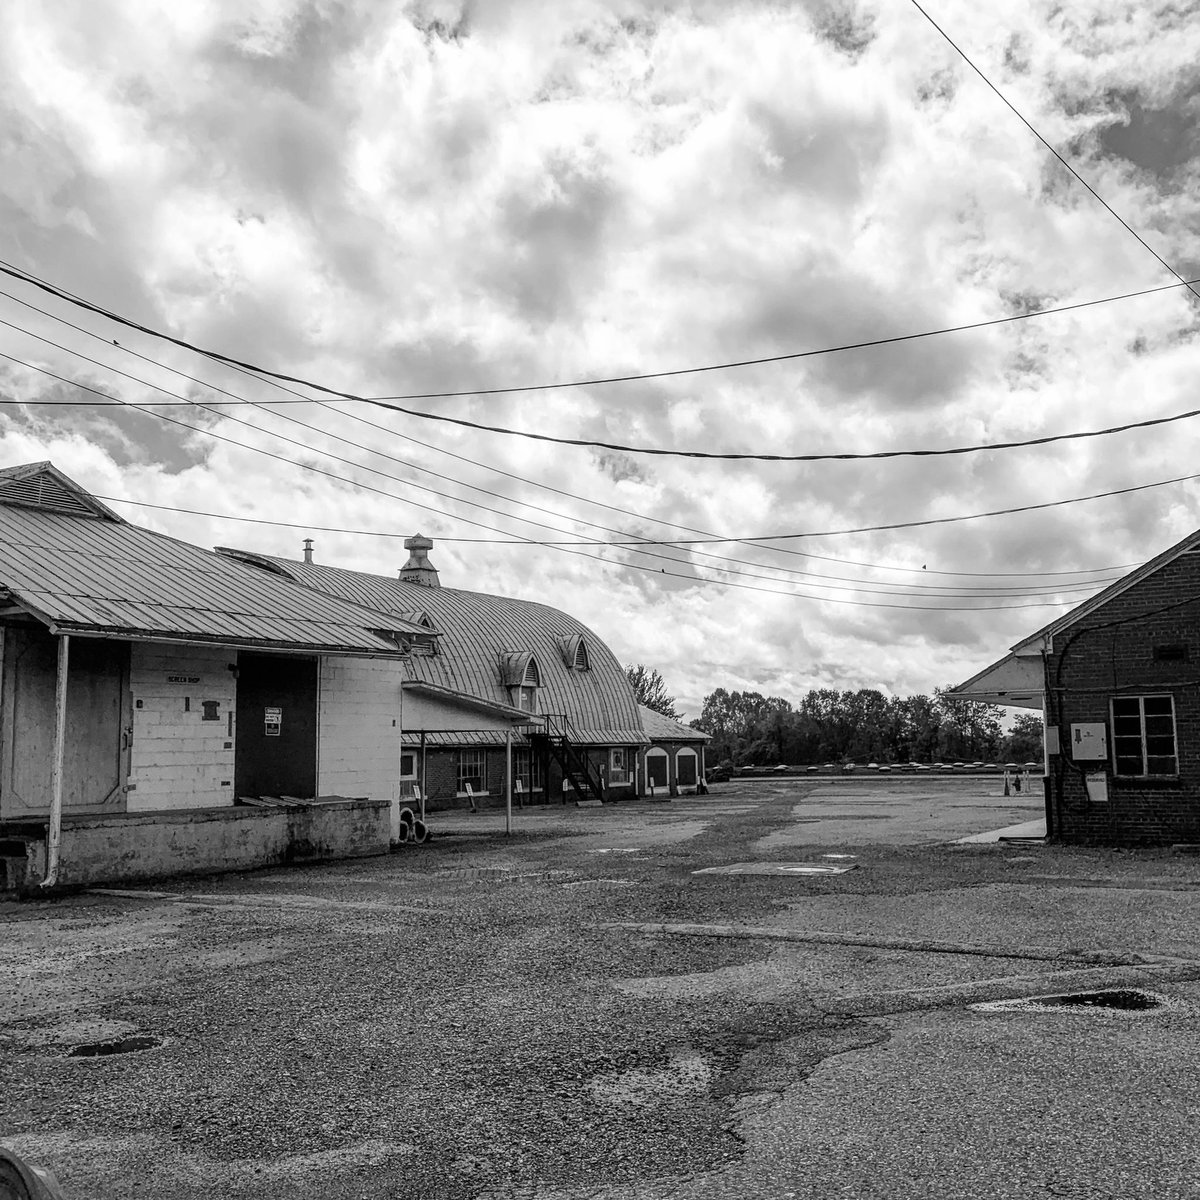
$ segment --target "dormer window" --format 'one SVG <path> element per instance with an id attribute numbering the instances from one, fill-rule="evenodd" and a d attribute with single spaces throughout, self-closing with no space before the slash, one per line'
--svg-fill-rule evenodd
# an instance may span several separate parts
<path id="1" fill-rule="evenodd" d="M 559 639 L 559 647 L 565 665 L 570 669 L 578 671 L 586 671 L 590 669 L 587 647 L 583 637 L 579 633 Z"/>
<path id="2" fill-rule="evenodd" d="M 533 713 L 537 709 L 536 692 L 541 685 L 541 673 L 537 662 L 532 653 L 527 651 L 515 651 L 502 654 L 500 666 L 502 683 L 507 688 L 511 705 Z"/>

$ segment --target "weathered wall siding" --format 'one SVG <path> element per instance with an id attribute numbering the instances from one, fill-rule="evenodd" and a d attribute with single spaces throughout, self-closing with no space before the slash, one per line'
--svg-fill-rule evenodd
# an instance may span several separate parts
<path id="1" fill-rule="evenodd" d="M 405 729 L 412 734 L 422 731 L 467 731 L 494 730 L 502 733 L 512 727 L 509 720 L 414 692 L 405 692 L 404 699 Z"/>
<path id="2" fill-rule="evenodd" d="M 228 665 L 236 661 L 236 652 L 227 649 L 133 643 L 131 654 L 132 735 L 127 811 L 136 812 L 233 805 L 234 753 L 228 714 L 233 710 L 235 682 Z M 218 720 L 204 720 L 204 701 L 217 701 Z M 172 676 L 185 678 L 189 682 L 171 682 Z"/>
<path id="3" fill-rule="evenodd" d="M 1200 841 L 1200 558 L 1186 554 L 1108 602 L 1103 608 L 1055 637 L 1050 663 L 1051 686 L 1062 686 L 1059 717 L 1064 755 L 1052 762 L 1051 788 L 1056 800 L 1058 836 L 1069 842 L 1137 845 Z M 1110 699 L 1115 695 L 1168 694 L 1174 697 L 1179 779 L 1153 781 L 1116 779 L 1112 772 Z M 1092 803 L 1087 796 L 1083 776 L 1070 759 L 1070 725 L 1076 722 L 1104 722 L 1109 734 L 1108 803 Z M 1188 662 L 1154 662 L 1153 646 L 1162 643 L 1187 644 L 1191 655 Z"/>
<path id="4" fill-rule="evenodd" d="M 318 709 L 318 794 L 391 799 L 398 795 L 401 719 L 400 666 L 394 661 L 328 657 L 321 661 Z"/>

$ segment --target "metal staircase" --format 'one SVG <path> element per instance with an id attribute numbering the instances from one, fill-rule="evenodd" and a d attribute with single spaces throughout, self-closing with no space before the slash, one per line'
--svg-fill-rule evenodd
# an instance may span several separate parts
<path id="1" fill-rule="evenodd" d="M 602 803 L 606 798 L 603 782 L 584 749 L 579 746 L 577 734 L 566 715 L 548 714 L 543 717 L 543 727 L 529 729 L 530 746 L 536 750 L 545 749 L 559 766 L 564 776 L 579 796 Z"/>

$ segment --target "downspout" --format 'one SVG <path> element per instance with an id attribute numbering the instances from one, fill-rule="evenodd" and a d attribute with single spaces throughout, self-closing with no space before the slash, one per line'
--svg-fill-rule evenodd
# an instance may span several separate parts
<path id="1" fill-rule="evenodd" d="M 47 846 L 47 872 L 40 886 L 44 888 L 52 887 L 56 882 L 59 868 L 62 812 L 63 774 L 69 662 L 69 635 L 59 634 L 58 646 L 55 703 L 55 733 L 51 780 L 52 789 Z"/>

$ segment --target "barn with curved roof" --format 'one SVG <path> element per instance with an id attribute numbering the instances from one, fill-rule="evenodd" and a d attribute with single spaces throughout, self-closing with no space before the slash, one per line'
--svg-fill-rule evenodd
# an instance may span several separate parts
<path id="1" fill-rule="evenodd" d="M 523 799 L 558 799 L 565 779 L 568 792 L 611 799 L 635 793 L 637 753 L 648 742 L 634 692 L 617 657 L 597 634 L 570 615 L 541 603 L 445 587 L 427 556 L 433 541 L 420 535 L 404 540 L 411 557 L 395 578 L 226 548 L 219 552 L 335 597 L 395 615 L 429 630 L 434 636 L 404 659 L 403 739 L 407 750 L 401 776 L 424 787 L 424 796 L 438 805 L 504 796 L 505 744 L 510 732 L 515 747 L 513 772 Z"/>

